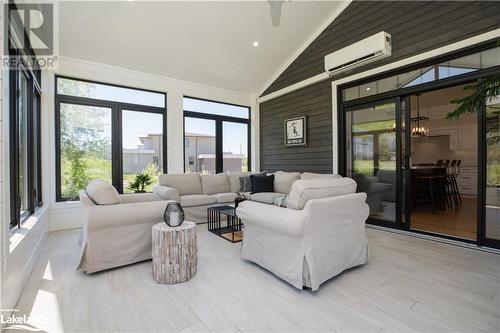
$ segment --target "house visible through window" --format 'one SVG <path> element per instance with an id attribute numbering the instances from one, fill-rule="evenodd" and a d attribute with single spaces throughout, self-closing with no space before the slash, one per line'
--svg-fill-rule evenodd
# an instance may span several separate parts
<path id="1" fill-rule="evenodd" d="M 183 101 L 184 105 L 185 151 L 185 172 L 198 172 L 211 174 L 223 172 L 235 172 L 248 171 L 250 167 L 249 140 L 250 136 L 250 111 L 249 107 L 235 105 L 184 97 Z"/>
<path id="2" fill-rule="evenodd" d="M 84 189 L 91 180 L 101 179 L 112 183 L 120 193 L 135 191 L 130 186 L 137 174 L 146 173 L 150 175 L 154 184 L 157 180 L 158 175 L 166 170 L 166 157 L 164 153 L 166 137 L 165 93 L 162 93 L 104 84 L 57 76 L 56 113 L 57 138 L 56 143 L 57 161 L 57 182 L 56 191 L 58 201 L 78 199 L 79 190 Z"/>

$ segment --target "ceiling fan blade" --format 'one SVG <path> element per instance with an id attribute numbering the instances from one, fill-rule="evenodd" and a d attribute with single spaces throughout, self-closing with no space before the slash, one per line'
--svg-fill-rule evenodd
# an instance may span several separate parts
<path id="1" fill-rule="evenodd" d="M 268 2 L 270 6 L 271 19 L 273 26 L 278 27 L 280 24 L 281 15 L 281 11 L 282 3 L 285 1 L 279 0 L 269 0 Z"/>

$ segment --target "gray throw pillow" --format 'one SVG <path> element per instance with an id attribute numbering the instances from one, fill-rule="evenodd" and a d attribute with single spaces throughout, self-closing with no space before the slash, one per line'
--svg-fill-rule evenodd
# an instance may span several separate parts
<path id="1" fill-rule="evenodd" d="M 252 185 L 251 180 L 249 175 L 247 176 L 242 176 L 239 178 L 240 184 L 240 188 L 239 192 L 251 192 L 252 188 Z"/>

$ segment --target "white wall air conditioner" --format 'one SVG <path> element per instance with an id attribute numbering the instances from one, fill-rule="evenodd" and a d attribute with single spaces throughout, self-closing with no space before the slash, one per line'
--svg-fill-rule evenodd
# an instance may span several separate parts
<path id="1" fill-rule="evenodd" d="M 337 74 L 348 71 L 371 62 L 387 57 L 391 55 L 391 35 L 383 31 L 357 42 L 325 56 L 324 61 L 325 69 L 331 76 Z"/>

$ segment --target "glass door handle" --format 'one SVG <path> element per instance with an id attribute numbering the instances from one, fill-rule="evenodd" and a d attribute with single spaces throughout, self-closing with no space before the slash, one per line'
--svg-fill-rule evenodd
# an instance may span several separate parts
<path id="1" fill-rule="evenodd" d="M 411 161 L 411 156 L 409 155 L 404 155 L 403 159 L 402 163 L 403 162 L 402 168 L 405 169 L 410 169 Z"/>

